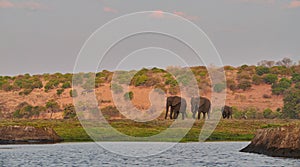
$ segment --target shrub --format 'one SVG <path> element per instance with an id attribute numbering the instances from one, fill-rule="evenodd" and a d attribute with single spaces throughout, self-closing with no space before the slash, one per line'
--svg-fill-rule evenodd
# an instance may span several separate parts
<path id="1" fill-rule="evenodd" d="M 21 103 L 16 107 L 15 113 L 14 111 L 13 116 L 15 118 L 29 118 L 33 116 L 38 116 L 42 110 L 45 110 L 45 108 L 40 106 L 34 106 L 34 107 L 25 102 Z"/>
<path id="2" fill-rule="evenodd" d="M 62 88 L 64 89 L 71 88 L 71 84 L 68 80 L 67 82 L 63 83 Z"/>
<path id="3" fill-rule="evenodd" d="M 228 79 L 227 81 L 226 79 L 226 84 L 227 88 L 228 88 L 232 91 L 234 91 L 238 89 L 236 84 L 235 84 L 234 80 Z"/>
<path id="4" fill-rule="evenodd" d="M 257 75 L 253 75 L 252 79 L 252 83 L 256 85 L 258 85 L 262 83 L 263 83 L 263 79 L 259 76 Z"/>
<path id="5" fill-rule="evenodd" d="M 261 66 L 257 66 L 256 69 L 256 74 L 260 76 L 263 76 L 261 75 L 266 74 L 270 72 L 270 69 L 267 67 Z"/>
<path id="6" fill-rule="evenodd" d="M 155 67 L 150 70 L 154 73 L 165 73 L 166 71 L 162 69 Z"/>
<path id="7" fill-rule="evenodd" d="M 82 88 L 84 88 L 86 90 L 91 90 L 95 88 L 95 78 L 93 77 L 89 77 L 91 78 L 88 78 L 82 86 Z"/>
<path id="8" fill-rule="evenodd" d="M 76 89 L 72 89 L 74 90 L 70 90 L 69 95 L 70 93 L 70 97 L 77 97 L 78 95 L 78 93 Z"/>
<path id="9" fill-rule="evenodd" d="M 30 89 L 26 89 L 20 92 L 19 91 L 19 95 L 28 95 L 34 90 Z"/>
<path id="10" fill-rule="evenodd" d="M 219 93 L 223 91 L 226 87 L 227 86 L 223 83 L 216 83 L 218 84 L 214 85 L 213 89 L 215 93 L 216 92 Z"/>
<path id="11" fill-rule="evenodd" d="M 273 83 L 277 82 L 278 78 L 276 74 L 267 74 L 263 79 L 266 84 L 275 84 Z"/>
<path id="12" fill-rule="evenodd" d="M 300 89 L 300 82 L 299 82 L 295 84 L 295 88 L 298 89 Z"/>
<path id="13" fill-rule="evenodd" d="M 57 93 L 55 93 L 59 96 L 63 93 L 65 89 L 57 89 Z"/>
<path id="14" fill-rule="evenodd" d="M 118 94 L 123 92 L 123 87 L 118 84 L 114 84 L 116 83 L 112 84 L 111 85 L 111 89 L 113 92 L 114 93 Z"/>
<path id="15" fill-rule="evenodd" d="M 51 80 L 47 82 L 44 88 L 45 88 L 45 92 L 47 92 L 51 89 L 53 89 L 57 87 L 58 87 L 59 83 L 60 83 L 59 80 L 53 79 L 51 79 Z"/>
<path id="16" fill-rule="evenodd" d="M 60 107 L 58 103 L 54 100 L 49 100 L 46 104 L 46 108 L 52 110 L 50 111 L 56 112 L 60 110 Z"/>
<path id="17" fill-rule="evenodd" d="M 70 104 L 66 106 L 65 105 L 63 113 L 64 119 L 76 118 L 76 113 L 75 106 L 72 104 Z"/>
<path id="18" fill-rule="evenodd" d="M 298 73 L 294 73 L 292 76 L 292 81 L 295 83 L 300 82 L 300 74 Z"/>
<path id="19" fill-rule="evenodd" d="M 280 83 L 276 83 L 272 85 L 272 93 L 276 95 L 281 95 L 285 92 L 284 91 L 291 87 L 291 83 L 292 85 L 291 81 L 285 78 L 282 79 L 278 82 Z"/>
<path id="20" fill-rule="evenodd" d="M 284 97 L 283 102 L 284 100 L 284 105 L 282 113 L 282 117 L 287 118 L 296 119 L 300 117 L 299 115 L 300 111 L 300 91 L 299 89 L 291 88 L 284 93 Z"/>
<path id="21" fill-rule="evenodd" d="M 132 81 L 131 85 L 132 84 L 135 86 L 141 86 L 145 84 L 148 79 L 148 76 L 144 74 L 140 75 L 135 75 L 132 80 Z"/>
<path id="22" fill-rule="evenodd" d="M 126 92 L 124 95 L 124 99 L 127 100 L 132 100 L 134 96 L 133 92 L 131 90 L 130 92 Z"/>
<path id="23" fill-rule="evenodd" d="M 247 108 L 245 111 L 247 118 L 253 119 L 257 118 L 257 109 L 253 108 Z"/>
<path id="24" fill-rule="evenodd" d="M 82 73 L 78 73 L 80 74 L 74 74 L 72 79 L 73 83 L 73 84 L 77 86 L 77 85 L 81 85 L 83 82 L 83 75 L 85 74 Z"/>
<path id="25" fill-rule="evenodd" d="M 268 108 L 264 110 L 263 113 L 264 118 L 273 118 L 271 116 L 273 111 L 269 108 Z"/>
<path id="26" fill-rule="evenodd" d="M 238 84 L 238 88 L 244 90 L 244 91 L 250 89 L 252 86 L 250 81 L 248 80 L 244 80 L 240 81 L 240 83 Z"/>

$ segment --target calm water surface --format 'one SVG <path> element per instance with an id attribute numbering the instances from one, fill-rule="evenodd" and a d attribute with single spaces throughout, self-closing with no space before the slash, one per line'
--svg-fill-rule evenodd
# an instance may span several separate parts
<path id="1" fill-rule="evenodd" d="M 182 166 L 210 166 L 215 167 L 220 166 L 224 167 L 228 166 L 241 167 L 267 167 L 271 166 L 294 167 L 300 167 L 300 160 L 295 159 L 275 158 L 262 155 L 243 153 L 238 151 L 250 143 L 247 142 L 209 142 L 205 143 L 180 143 L 168 150 L 162 153 L 153 156 L 132 158 L 112 153 L 102 148 L 94 143 L 66 143 L 50 145 L 0 145 L 0 166 L 5 166 L 9 167 L 14 166 L 81 166 Z M 158 143 L 151 147 L 160 147 L 163 143 Z M 119 142 L 115 144 L 121 147 L 123 143 Z"/>

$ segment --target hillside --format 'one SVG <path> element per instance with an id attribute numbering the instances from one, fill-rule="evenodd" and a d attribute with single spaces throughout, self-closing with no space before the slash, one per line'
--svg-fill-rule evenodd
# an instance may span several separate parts
<path id="1" fill-rule="evenodd" d="M 75 96 L 85 90 L 84 93 L 92 89 L 90 78 L 95 79 L 96 83 L 95 91 L 100 108 L 106 108 L 114 105 L 110 88 L 112 87 L 112 91 L 117 92 L 123 95 L 129 92 L 123 92 L 122 83 L 130 82 L 130 91 L 132 95 L 132 102 L 139 110 L 145 110 L 150 107 L 149 94 L 154 88 L 158 88 L 166 93 L 166 96 L 180 94 L 178 85 L 183 84 L 189 84 L 190 77 L 182 69 L 175 67 L 171 67 L 165 71 L 157 68 L 149 69 L 143 69 L 139 71 L 119 71 L 115 73 L 118 78 L 115 80 L 120 83 L 110 84 L 114 73 L 105 70 L 96 74 L 88 73 L 84 73 L 76 75 L 73 84 L 82 84 L 83 90 L 72 90 L 71 86 L 73 74 L 47 74 L 30 76 L 29 74 L 21 75 L 13 77 L 5 76 L 0 77 L 0 118 L 19 118 L 42 119 L 59 119 L 68 118 L 73 115 L 74 106 L 72 104 L 73 100 L 71 96 Z M 226 84 L 222 83 L 214 88 L 211 87 L 210 79 L 206 68 L 201 66 L 191 68 L 197 80 L 201 96 L 210 97 L 211 91 L 221 92 L 226 91 L 227 97 L 226 104 L 234 107 L 236 111 L 254 111 L 260 113 L 267 109 L 271 109 L 274 112 L 282 110 L 283 104 L 283 97 L 284 87 L 280 87 L 282 82 L 289 82 L 289 88 L 297 84 L 300 74 L 300 65 L 291 67 L 279 66 L 268 67 L 260 66 L 249 66 L 245 65 L 237 68 L 228 66 L 224 66 L 226 77 Z M 177 81 L 166 71 L 171 71 L 178 79 Z M 129 76 L 135 76 L 130 80 L 128 80 Z"/>

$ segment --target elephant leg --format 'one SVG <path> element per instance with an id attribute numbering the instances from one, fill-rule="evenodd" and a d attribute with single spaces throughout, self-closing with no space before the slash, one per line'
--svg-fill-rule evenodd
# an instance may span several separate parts
<path id="1" fill-rule="evenodd" d="M 174 119 L 177 119 L 179 114 L 179 112 L 177 111 L 175 112 L 174 113 Z"/>
<path id="2" fill-rule="evenodd" d="M 198 119 L 199 121 L 200 117 L 201 112 L 199 110 L 198 112 Z"/>
<path id="3" fill-rule="evenodd" d="M 196 112 L 193 112 L 193 116 L 192 114 L 193 119 L 195 119 Z"/>
<path id="4" fill-rule="evenodd" d="M 174 110 L 171 106 L 170 117 L 170 119 L 173 119 L 173 114 Z"/>
<path id="5" fill-rule="evenodd" d="M 206 114 L 207 113 L 203 112 L 203 117 L 204 121 L 206 118 Z"/>

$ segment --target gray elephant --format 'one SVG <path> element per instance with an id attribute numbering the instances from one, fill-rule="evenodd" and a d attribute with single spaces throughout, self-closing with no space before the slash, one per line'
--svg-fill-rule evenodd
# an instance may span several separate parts
<path id="1" fill-rule="evenodd" d="M 180 112 L 182 114 L 182 118 L 183 120 L 186 116 L 187 118 L 186 108 L 187 104 L 185 99 L 178 96 L 170 96 L 172 97 L 168 97 L 166 101 L 166 112 L 165 119 L 167 119 L 169 109 L 171 106 L 170 115 L 170 119 L 177 119 L 177 118 Z"/>
<path id="2" fill-rule="evenodd" d="M 208 116 L 208 120 L 210 117 L 211 103 L 209 99 L 199 96 L 201 97 L 192 97 L 191 100 L 191 112 L 193 113 L 193 117 L 194 119 L 196 114 L 198 111 L 198 119 L 200 119 L 200 115 L 202 112 L 204 120 L 205 118 L 206 112 Z"/>
<path id="3" fill-rule="evenodd" d="M 222 115 L 224 119 L 227 118 L 227 119 L 231 118 L 232 119 L 233 110 L 232 107 L 225 105 L 226 106 L 222 107 Z"/>

